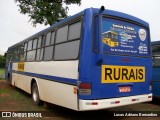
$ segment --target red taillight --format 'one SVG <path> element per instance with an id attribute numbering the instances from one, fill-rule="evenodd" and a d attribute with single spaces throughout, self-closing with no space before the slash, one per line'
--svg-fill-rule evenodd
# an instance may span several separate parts
<path id="1" fill-rule="evenodd" d="M 84 95 L 90 95 L 91 93 L 91 83 L 80 83 L 79 88 L 79 94 Z"/>
<path id="2" fill-rule="evenodd" d="M 119 104 L 121 102 L 119 101 L 115 101 L 115 104 Z"/>
<path id="3" fill-rule="evenodd" d="M 133 103 L 135 101 L 139 101 L 139 98 L 135 99 L 132 99 Z"/>
<path id="4" fill-rule="evenodd" d="M 92 102 L 92 105 L 98 105 L 98 102 Z"/>
<path id="5" fill-rule="evenodd" d="M 111 102 L 111 104 L 119 104 L 121 102 L 119 101 L 115 101 Z"/>
<path id="6" fill-rule="evenodd" d="M 89 83 L 80 83 L 79 88 L 82 89 L 91 89 L 91 84 Z"/>
<path id="7" fill-rule="evenodd" d="M 98 102 L 86 102 L 86 105 L 98 105 Z"/>
<path id="8" fill-rule="evenodd" d="M 132 99 L 132 101 L 136 101 L 136 99 Z"/>
<path id="9" fill-rule="evenodd" d="M 150 82 L 150 85 L 152 85 L 152 79 Z"/>
<path id="10" fill-rule="evenodd" d="M 152 98 L 152 96 L 148 96 L 148 98 Z"/>

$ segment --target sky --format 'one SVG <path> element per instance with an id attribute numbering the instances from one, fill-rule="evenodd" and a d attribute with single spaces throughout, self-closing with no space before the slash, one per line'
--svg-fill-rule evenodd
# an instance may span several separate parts
<path id="1" fill-rule="evenodd" d="M 149 23 L 150 26 L 151 40 L 152 41 L 160 40 L 160 17 L 159 13 L 160 9 L 160 0 L 82 0 L 82 4 L 80 6 L 78 5 L 70 5 L 69 8 L 68 15 L 73 15 L 87 8 L 99 8 L 103 5 L 106 9 L 113 10 L 121 12 L 132 15 L 141 19 Z M 29 21 L 29 17 L 27 15 L 23 15 L 18 11 L 18 7 L 14 1 L 15 0 L 0 0 L 0 50 L 0 54 L 4 54 L 4 52 L 6 52 L 8 47 L 13 45 L 18 42 L 19 42 L 32 35 L 48 27 L 50 27 L 39 24 L 37 24 L 36 28 L 32 26 L 32 23 L 27 21 Z"/>

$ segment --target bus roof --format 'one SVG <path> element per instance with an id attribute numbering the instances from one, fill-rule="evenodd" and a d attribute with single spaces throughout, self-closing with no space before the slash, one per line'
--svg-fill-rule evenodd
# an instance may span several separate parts
<path id="1" fill-rule="evenodd" d="M 158 45 L 159 44 L 160 46 L 160 40 L 158 41 L 153 41 L 152 40 L 151 45 Z"/>
<path id="2" fill-rule="evenodd" d="M 76 18 L 81 16 L 85 14 L 85 12 L 89 11 L 90 12 L 94 14 L 98 14 L 100 9 L 94 8 L 88 8 L 76 14 L 65 19 L 60 21 L 61 22 L 58 22 L 43 30 L 31 36 L 16 44 L 8 48 L 8 50 L 14 48 L 14 47 L 20 45 L 18 44 L 24 43 L 30 40 L 35 38 L 39 35 L 43 35 L 50 30 L 60 26 L 60 25 L 73 19 L 77 19 Z M 109 10 L 105 9 L 103 13 L 104 14 L 111 16 L 123 18 L 123 19 L 127 19 L 131 21 L 136 21 L 138 23 L 143 25 L 144 26 L 148 27 L 149 25 L 148 23 L 140 19 L 130 15 L 124 13 L 111 10 Z"/>

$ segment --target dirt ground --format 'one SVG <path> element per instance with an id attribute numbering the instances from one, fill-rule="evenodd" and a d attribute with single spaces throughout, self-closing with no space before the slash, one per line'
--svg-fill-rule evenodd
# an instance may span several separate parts
<path id="1" fill-rule="evenodd" d="M 102 119 L 106 120 L 106 118 L 113 116 L 114 113 L 124 112 L 130 113 L 130 111 L 154 113 L 158 113 L 160 116 L 160 100 L 154 100 L 154 102 L 144 103 L 137 104 L 120 107 L 115 108 L 103 109 L 105 110 L 91 111 L 79 112 L 75 111 L 65 108 L 54 105 L 53 104 L 45 103 L 45 105 L 40 106 L 36 106 L 32 103 L 31 96 L 23 91 L 16 88 L 12 87 L 4 80 L 0 80 L 0 114 L 5 111 L 10 112 L 15 112 L 22 113 L 29 112 L 37 112 L 42 114 L 42 118 L 23 118 L 24 119 L 30 119 L 28 120 L 36 119 L 41 120 L 45 119 L 62 120 L 71 120 L 92 119 L 96 119 L 100 120 Z M 152 119 L 158 120 L 160 118 L 156 117 L 129 117 L 129 120 L 134 120 L 132 119 L 141 120 L 143 119 L 147 120 Z M 124 120 L 128 119 L 128 117 L 112 117 L 113 119 Z M 21 118 L 16 118 L 6 118 L 9 119 L 23 119 Z M 0 120 L 2 119 L 3 120 L 0 116 Z"/>

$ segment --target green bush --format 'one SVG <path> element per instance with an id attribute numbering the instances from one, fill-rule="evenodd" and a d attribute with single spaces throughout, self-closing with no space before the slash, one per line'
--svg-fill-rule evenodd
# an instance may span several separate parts
<path id="1" fill-rule="evenodd" d="M 6 60 L 6 58 L 4 56 L 0 55 L 0 68 L 5 68 Z"/>
<path id="2" fill-rule="evenodd" d="M 5 69 L 4 68 L 0 68 L 0 80 L 4 80 L 5 76 Z"/>

